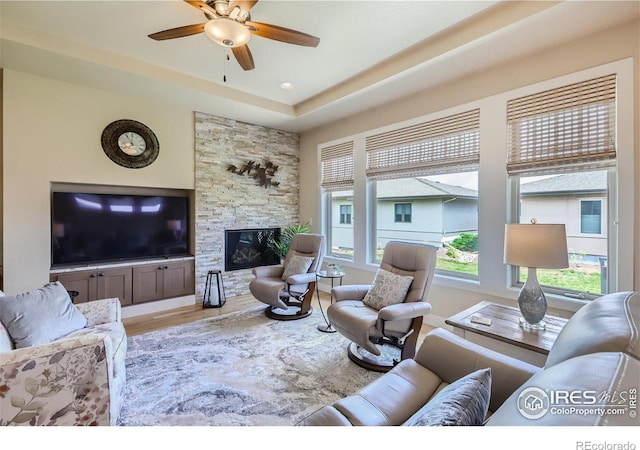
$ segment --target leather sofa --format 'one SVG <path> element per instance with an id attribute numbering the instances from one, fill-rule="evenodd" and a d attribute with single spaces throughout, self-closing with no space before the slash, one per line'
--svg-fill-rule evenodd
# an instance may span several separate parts
<path id="1" fill-rule="evenodd" d="M 16 349 L 4 325 L 0 321 L 0 425 L 116 425 L 124 399 L 126 383 L 125 362 L 127 347 L 127 336 L 121 320 L 121 303 L 116 297 L 74 305 L 87 319 L 87 326 L 46 344 Z"/>
<path id="2" fill-rule="evenodd" d="M 549 354 L 544 367 L 540 368 L 472 343 L 444 329 L 435 329 L 426 336 L 415 357 L 401 362 L 390 371 L 355 393 L 318 410 L 299 422 L 299 426 L 401 425 L 412 422 L 412 417 L 417 413 L 446 386 L 479 369 L 491 368 L 491 387 L 486 426 L 579 425 L 640 425 L 640 420 L 637 415 L 636 397 L 640 378 L 640 352 L 638 326 L 640 322 L 640 294 L 633 292 L 621 292 L 603 296 L 579 309 L 562 329 Z M 535 415 L 523 407 L 531 393 L 546 396 L 546 402 Z"/>

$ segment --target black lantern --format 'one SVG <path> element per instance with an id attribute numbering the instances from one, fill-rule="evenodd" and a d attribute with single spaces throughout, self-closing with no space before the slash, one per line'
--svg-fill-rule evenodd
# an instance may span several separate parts
<path id="1" fill-rule="evenodd" d="M 203 308 L 218 308 L 223 306 L 226 302 L 226 296 L 222 276 L 222 272 L 219 270 L 210 270 L 207 275 L 203 300 Z"/>

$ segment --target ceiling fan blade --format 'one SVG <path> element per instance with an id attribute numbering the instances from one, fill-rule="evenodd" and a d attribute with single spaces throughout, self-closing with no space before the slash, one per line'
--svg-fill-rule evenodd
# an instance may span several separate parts
<path id="1" fill-rule="evenodd" d="M 236 47 L 232 47 L 231 49 L 236 59 L 240 65 L 245 71 L 254 69 L 255 67 L 253 57 L 249 48 L 247 45 Z"/>
<path id="2" fill-rule="evenodd" d="M 208 19 L 212 19 L 218 17 L 214 8 L 210 6 L 206 3 L 202 1 L 183 0 L 185 1 L 185 2 L 198 9 L 202 11 Z"/>
<path id="3" fill-rule="evenodd" d="M 158 32 L 149 35 L 147 36 L 157 41 L 183 37 L 201 33 L 204 32 L 204 23 L 199 23 L 201 24 L 196 24 L 184 26 L 179 27 Z"/>
<path id="4" fill-rule="evenodd" d="M 255 5 L 258 1 L 259 0 L 231 0 L 229 3 L 229 11 L 232 11 L 237 5 L 241 9 L 243 14 L 249 12 Z"/>
<path id="5" fill-rule="evenodd" d="M 315 47 L 319 44 L 320 39 L 311 35 L 297 31 L 274 25 L 257 22 L 247 21 L 245 23 L 252 34 L 262 37 L 287 43 L 311 47 Z"/>

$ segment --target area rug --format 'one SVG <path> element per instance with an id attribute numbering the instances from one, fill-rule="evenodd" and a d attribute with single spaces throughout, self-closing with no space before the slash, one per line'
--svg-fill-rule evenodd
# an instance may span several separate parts
<path id="1" fill-rule="evenodd" d="M 319 311 L 314 311 L 311 316 L 302 320 L 280 321 L 269 319 L 264 314 L 264 306 L 135 336 L 128 338 L 126 395 L 119 422 L 122 426 L 286 426 L 293 425 L 317 409 L 352 393 L 381 375 L 361 368 L 349 360 L 346 349 L 349 341 L 337 333 L 328 334 L 318 331 L 317 325 L 324 321 Z"/>

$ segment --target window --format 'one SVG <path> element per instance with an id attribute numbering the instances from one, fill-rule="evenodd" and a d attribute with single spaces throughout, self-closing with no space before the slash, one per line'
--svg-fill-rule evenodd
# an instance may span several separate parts
<path id="1" fill-rule="evenodd" d="M 411 203 L 397 203 L 394 205 L 395 213 L 395 223 L 411 223 Z"/>
<path id="2" fill-rule="evenodd" d="M 425 243 L 439 247 L 437 269 L 457 276 L 478 278 L 478 199 L 477 170 L 479 162 L 479 119 L 480 113 L 477 109 L 371 136 L 366 138 L 367 167 L 366 172 L 371 191 L 369 208 L 372 212 L 371 234 L 374 235 L 371 262 L 380 262 L 385 245 L 392 240 Z"/>
<path id="3" fill-rule="evenodd" d="M 327 244 L 327 255 L 343 258 L 353 259 L 354 234 L 352 210 L 353 206 L 353 185 L 354 177 L 353 154 L 354 145 L 353 141 L 342 143 L 326 147 L 321 149 L 322 187 L 324 199 L 325 219 L 324 227 Z"/>
<path id="4" fill-rule="evenodd" d="M 580 200 L 580 234 L 594 234 L 598 235 L 602 234 L 602 200 Z"/>
<path id="5" fill-rule="evenodd" d="M 340 205 L 340 224 L 351 224 L 351 205 Z"/>
<path id="6" fill-rule="evenodd" d="M 516 185 L 514 192 L 518 192 L 518 212 L 513 219 L 524 224 L 536 219 L 538 223 L 565 223 L 570 266 L 566 269 L 538 269 L 538 277 L 541 285 L 547 286 L 545 290 L 571 296 L 596 296 L 608 292 L 608 265 L 609 251 L 608 226 L 609 208 L 613 207 L 611 186 L 615 186 L 615 113 L 616 75 L 609 75 L 509 101 L 508 106 L 509 148 L 507 171 Z M 514 268 L 514 283 L 524 283 L 527 274 L 525 270 Z"/>

